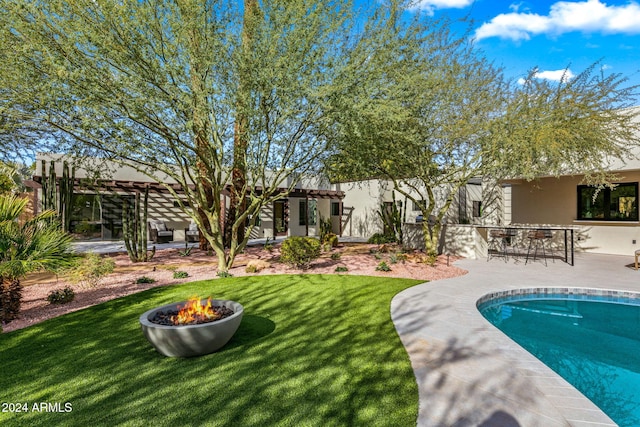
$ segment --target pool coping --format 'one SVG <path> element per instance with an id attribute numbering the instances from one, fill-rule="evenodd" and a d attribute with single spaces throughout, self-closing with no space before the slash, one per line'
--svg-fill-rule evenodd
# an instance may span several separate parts
<path id="1" fill-rule="evenodd" d="M 640 273 L 632 268 L 633 257 L 590 254 L 577 256 L 575 268 L 560 262 L 545 264 L 495 260 L 461 260 L 456 265 L 469 271 L 465 276 L 422 284 L 401 292 L 392 301 L 391 314 L 398 333 L 409 354 L 418 385 L 420 402 L 417 424 L 421 426 L 474 426 L 478 425 L 541 426 L 616 426 L 613 421 L 565 380 L 484 319 L 476 307 L 479 300 L 493 293 L 518 292 L 524 289 L 590 289 L 595 294 L 634 292 L 640 288 Z"/>

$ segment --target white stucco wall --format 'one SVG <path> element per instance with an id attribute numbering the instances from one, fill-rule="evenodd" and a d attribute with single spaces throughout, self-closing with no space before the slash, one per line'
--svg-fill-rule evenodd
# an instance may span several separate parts
<path id="1" fill-rule="evenodd" d="M 343 201 L 343 214 L 342 218 L 343 224 L 342 234 L 345 236 L 351 236 L 369 238 L 372 234 L 383 232 L 383 224 L 376 212 L 380 209 L 380 204 L 384 201 L 382 193 L 385 191 L 379 180 L 369 180 L 356 183 L 342 183 L 337 185 L 336 189 L 346 192 Z"/>

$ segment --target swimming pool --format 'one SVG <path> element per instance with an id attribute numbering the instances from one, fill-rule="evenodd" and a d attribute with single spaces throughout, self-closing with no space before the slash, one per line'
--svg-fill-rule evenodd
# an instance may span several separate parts
<path id="1" fill-rule="evenodd" d="M 477 307 L 486 319 L 564 378 L 598 406 L 613 420 L 621 426 L 640 426 L 640 293 L 576 288 L 534 288 L 495 293 L 484 296 L 478 301 Z"/>

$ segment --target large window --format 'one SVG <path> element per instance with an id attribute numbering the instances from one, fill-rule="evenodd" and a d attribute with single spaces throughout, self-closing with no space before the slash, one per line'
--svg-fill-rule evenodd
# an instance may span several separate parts
<path id="1" fill-rule="evenodd" d="M 578 186 L 578 212 L 577 219 L 582 220 L 625 221 L 638 221 L 638 183 L 622 183 L 617 185 L 612 189 L 608 188 L 600 189 L 590 186 Z"/>
<path id="2" fill-rule="evenodd" d="M 299 207 L 299 225 L 307 225 L 307 219 L 308 221 L 308 225 L 316 225 L 317 211 L 317 207 L 316 200 L 310 199 L 308 205 L 306 200 L 300 200 Z"/>

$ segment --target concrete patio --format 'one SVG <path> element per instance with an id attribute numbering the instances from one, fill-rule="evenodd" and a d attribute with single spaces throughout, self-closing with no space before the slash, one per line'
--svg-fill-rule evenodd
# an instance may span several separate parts
<path id="1" fill-rule="evenodd" d="M 484 319 L 476 307 L 477 300 L 488 293 L 512 289 L 535 287 L 580 287 L 635 291 L 640 290 L 640 271 L 633 270 L 633 256 L 579 254 L 573 267 L 557 259 L 545 266 L 542 261 L 530 262 L 497 259 L 460 260 L 456 265 L 469 271 L 465 276 L 422 284 L 399 293 L 392 302 L 391 313 L 398 332 L 409 353 L 419 386 L 420 404 L 418 426 L 455 426 L 528 427 L 573 426 L 577 427 L 612 426 L 617 425 L 579 392 L 549 368 Z"/>

